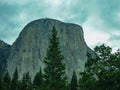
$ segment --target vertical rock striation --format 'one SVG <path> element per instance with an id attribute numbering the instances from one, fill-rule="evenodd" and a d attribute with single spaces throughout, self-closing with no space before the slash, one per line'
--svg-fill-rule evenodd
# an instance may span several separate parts
<path id="1" fill-rule="evenodd" d="M 11 50 L 10 57 L 9 55 L 7 66 L 11 76 L 17 66 L 19 73 L 20 77 L 21 77 L 23 73 L 29 71 L 30 75 L 33 77 L 40 67 L 43 69 L 44 67 L 44 63 L 43 61 L 46 54 L 46 50 L 48 46 L 48 39 L 53 26 L 55 26 L 55 27 L 58 32 L 59 39 L 61 48 L 64 56 L 64 62 L 66 65 L 66 72 L 69 77 L 72 76 L 72 73 L 74 69 L 79 75 L 79 72 L 84 70 L 84 65 L 87 59 L 86 55 L 87 53 L 88 48 L 86 44 L 84 39 L 83 32 L 82 28 L 78 25 L 69 23 L 67 23 L 52 19 L 40 19 L 31 22 L 25 26 L 17 39 L 13 44 Z"/>

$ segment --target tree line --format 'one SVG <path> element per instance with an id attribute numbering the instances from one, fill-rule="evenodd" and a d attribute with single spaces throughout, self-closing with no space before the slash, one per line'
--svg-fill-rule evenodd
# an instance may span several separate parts
<path id="1" fill-rule="evenodd" d="M 31 78 L 29 74 L 29 72 L 24 73 L 22 79 L 19 79 L 18 74 L 19 73 L 17 69 L 17 67 L 15 70 L 13 74 L 12 79 L 7 71 L 4 76 L 3 74 L 2 76 L 2 72 L 0 72 L 0 90 L 120 90 L 120 77 L 119 79 L 120 73 L 120 50 L 116 51 L 117 52 L 112 53 L 112 48 L 103 44 L 94 48 L 94 54 L 93 56 L 90 54 L 88 52 L 86 56 L 88 57 L 86 64 L 85 62 L 85 69 L 82 73 L 81 71 L 79 77 L 77 76 L 75 71 L 73 71 L 73 74 L 71 79 L 69 82 L 65 72 L 66 68 L 65 63 L 63 63 L 64 55 L 63 57 L 62 52 L 59 45 L 60 44 L 59 39 L 57 35 L 57 31 L 54 26 L 53 28 L 49 39 L 49 43 L 48 48 L 46 53 L 46 57 L 44 59 L 45 67 L 43 72 L 41 68 L 40 68 L 39 72 L 37 72 L 33 80 L 31 80 Z"/>

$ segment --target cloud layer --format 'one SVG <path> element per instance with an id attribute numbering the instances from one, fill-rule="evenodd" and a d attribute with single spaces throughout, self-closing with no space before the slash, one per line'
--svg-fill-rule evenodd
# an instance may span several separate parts
<path id="1" fill-rule="evenodd" d="M 92 47 L 100 43 L 106 43 L 110 45 L 115 48 L 119 48 L 120 40 L 120 0 L 73 0 L 75 1 L 71 0 L 1 0 L 0 3 L 0 38 L 10 44 L 12 44 L 14 41 L 18 36 L 23 27 L 29 22 L 36 19 L 48 17 L 49 18 L 53 18 L 68 22 L 75 23 L 80 25 L 84 28 L 85 38 L 88 45 Z M 113 42 L 115 42 L 118 44 L 113 44 Z"/>

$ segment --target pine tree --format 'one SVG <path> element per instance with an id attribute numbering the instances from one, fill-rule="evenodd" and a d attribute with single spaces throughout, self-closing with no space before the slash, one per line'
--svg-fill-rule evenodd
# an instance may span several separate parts
<path id="1" fill-rule="evenodd" d="M 2 69 L 1 62 L 0 65 L 0 90 L 5 90 L 5 86 L 3 80 Z"/>
<path id="2" fill-rule="evenodd" d="M 0 90 L 5 90 L 5 86 L 3 81 L 1 77 L 0 78 Z"/>
<path id="3" fill-rule="evenodd" d="M 95 90 L 93 89 L 97 90 L 96 87 L 96 79 L 92 76 L 91 75 L 89 72 L 85 71 L 81 73 L 80 72 L 81 78 L 79 80 L 79 90 Z"/>
<path id="4" fill-rule="evenodd" d="M 78 84 L 77 77 L 75 71 L 73 71 L 73 74 L 70 85 L 70 90 L 78 90 Z"/>
<path id="5" fill-rule="evenodd" d="M 43 77 L 41 67 L 38 73 L 37 71 L 37 73 L 34 78 L 33 83 L 35 89 L 39 89 L 42 88 L 43 82 Z"/>
<path id="6" fill-rule="evenodd" d="M 14 74 L 13 73 L 13 77 L 11 81 L 10 90 L 18 90 L 18 72 L 16 67 Z"/>
<path id="7" fill-rule="evenodd" d="M 57 32 L 55 28 L 56 27 L 53 27 L 51 36 L 49 40 L 49 46 L 47 50 L 46 56 L 44 61 L 46 65 L 46 66 L 44 70 L 45 73 L 44 74 L 45 82 L 47 83 L 45 83 L 47 88 L 45 89 L 50 90 L 64 90 L 66 86 L 66 81 L 65 68 L 65 64 L 63 63 L 63 59 L 64 59 L 62 54 L 60 53 L 62 53 L 60 49 L 59 42 L 59 38 L 57 36 Z"/>
<path id="8" fill-rule="evenodd" d="M 20 86 L 20 90 L 33 90 L 33 89 L 30 76 L 29 77 L 29 72 L 25 73 L 23 75 L 22 81 Z"/>
<path id="9" fill-rule="evenodd" d="M 4 77 L 4 83 L 6 87 L 6 90 L 10 90 L 10 87 L 11 79 L 9 74 L 8 71 L 7 71 Z"/>

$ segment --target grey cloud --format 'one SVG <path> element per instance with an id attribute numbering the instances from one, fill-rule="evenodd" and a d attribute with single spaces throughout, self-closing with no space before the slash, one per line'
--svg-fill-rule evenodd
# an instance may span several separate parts
<path id="1" fill-rule="evenodd" d="M 101 18 L 102 19 L 103 19 L 106 25 L 107 26 L 111 28 L 120 28 L 119 22 L 120 24 L 120 22 L 116 21 L 115 17 L 116 19 L 115 13 L 120 12 L 120 0 L 113 0 L 115 1 L 111 0 L 97 0 L 97 5 L 98 5 Z"/>
<path id="2" fill-rule="evenodd" d="M 90 15 L 92 14 L 94 15 L 98 15 L 100 19 L 104 22 L 104 26 L 103 24 L 104 29 L 102 31 L 107 32 L 115 30 L 113 29 L 119 30 L 120 28 L 119 22 L 120 24 L 120 22 L 115 20 L 116 16 L 115 18 L 114 13 L 120 11 L 120 0 L 78 0 L 74 1 L 70 0 L 61 0 L 62 2 L 60 5 L 56 6 L 54 4 L 50 5 L 50 4 L 45 2 L 48 0 L 20 0 L 22 1 L 14 0 L 2 0 L 0 4 L 0 39 L 8 38 L 8 39 L 14 36 L 15 37 L 17 37 L 20 31 L 24 26 L 26 24 L 31 21 L 35 19 L 47 17 L 50 17 L 60 19 L 64 21 L 75 23 L 77 22 L 78 23 L 81 25 L 88 20 Z M 19 16 L 23 11 L 26 15 L 26 19 L 20 20 Z M 97 23 L 96 21 L 95 23 Z"/>
<path id="3" fill-rule="evenodd" d="M 120 49 L 120 35 L 111 35 L 111 36 L 108 40 L 108 42 L 112 45 L 110 46 L 115 47 L 112 49 L 118 50 L 116 49 Z"/>
<path id="4" fill-rule="evenodd" d="M 12 2 L 13 1 L 15 0 L 11 0 L 11 2 L 7 1 L 4 2 L 4 0 L 2 1 L 0 1 L 1 2 L 0 5 L 0 39 L 5 40 L 7 42 L 8 42 L 10 38 L 14 38 L 14 40 L 16 39 L 20 31 L 21 31 L 25 24 L 26 24 L 31 21 L 35 19 L 40 18 L 44 16 L 44 11 L 46 10 L 43 10 L 47 8 L 46 7 L 41 0 L 40 4 L 39 2 L 38 4 L 37 0 L 36 1 L 35 3 L 34 0 L 28 1 L 30 0 L 25 0 L 27 1 L 23 4 L 20 2 L 16 2 L 18 1 Z M 26 12 L 24 13 L 28 16 L 25 17 L 28 19 L 24 20 L 25 19 L 21 20 L 19 16 L 22 12 Z M 11 43 L 14 41 L 10 42 Z"/>
<path id="5" fill-rule="evenodd" d="M 18 14 L 20 9 L 17 5 L 17 8 L 16 5 L 14 5 L 4 4 L 0 3 L 0 39 L 7 41 L 5 42 L 9 41 L 9 39 L 13 37 L 13 39 L 16 35 L 16 38 L 18 34 L 15 32 L 18 30 L 14 30 L 17 29 L 19 26 L 15 20 L 17 20 L 15 18 Z"/>

